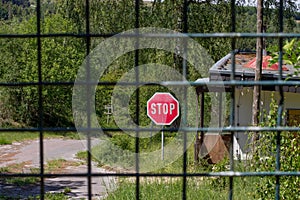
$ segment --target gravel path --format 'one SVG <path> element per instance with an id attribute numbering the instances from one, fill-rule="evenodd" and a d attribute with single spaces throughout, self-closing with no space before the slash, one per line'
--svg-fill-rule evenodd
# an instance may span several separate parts
<path id="1" fill-rule="evenodd" d="M 11 145 L 4 145 L 0 146 L 0 167 L 5 167 L 14 164 L 21 163 L 25 163 L 23 172 L 28 173 L 30 168 L 39 168 L 39 140 L 29 141 L 19 143 L 15 143 Z M 51 160 L 62 159 L 69 161 L 77 161 L 75 155 L 77 152 L 86 150 L 85 145 L 86 141 L 78 140 L 48 139 L 44 140 L 44 163 Z M 71 192 L 67 195 L 72 199 L 87 199 L 88 194 L 87 179 L 86 177 L 58 177 L 54 178 L 49 178 L 45 179 L 45 192 L 58 193 L 64 191 L 65 188 L 69 188 Z M 4 195 L 12 197 L 18 197 L 21 199 L 26 199 L 26 197 L 39 195 L 40 189 L 39 185 L 34 185 L 18 187 L 16 185 L 0 184 L 0 196 Z M 93 199 L 102 199 L 110 190 L 114 189 L 116 180 L 111 177 L 97 177 L 92 179 L 92 187 Z M 58 173 L 87 173 L 87 165 L 80 165 L 78 166 L 69 166 Z M 92 172 L 106 173 L 104 169 L 96 167 L 93 162 L 92 168 Z M 96 140 L 92 140 L 92 145 L 95 145 L 102 141 Z"/>

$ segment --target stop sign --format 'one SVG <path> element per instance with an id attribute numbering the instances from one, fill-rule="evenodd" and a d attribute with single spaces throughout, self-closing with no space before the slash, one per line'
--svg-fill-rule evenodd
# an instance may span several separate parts
<path id="1" fill-rule="evenodd" d="M 166 93 L 156 92 L 147 102 L 147 114 L 150 119 L 157 125 L 170 125 L 179 115 L 179 103 L 170 93 Z"/>

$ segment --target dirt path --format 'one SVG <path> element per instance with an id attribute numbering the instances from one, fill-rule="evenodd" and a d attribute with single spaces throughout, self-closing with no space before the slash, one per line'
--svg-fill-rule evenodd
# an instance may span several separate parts
<path id="1" fill-rule="evenodd" d="M 0 146 L 0 167 L 7 167 L 7 166 L 19 163 L 24 163 L 23 172 L 28 173 L 29 169 L 34 168 L 39 168 L 39 143 L 38 139 L 33 141 L 28 141 L 20 143 L 15 143 L 11 145 L 6 145 Z M 48 139 L 44 141 L 44 163 L 51 160 L 62 159 L 69 161 L 78 161 L 75 157 L 77 152 L 86 150 L 85 145 L 86 141 L 78 140 Z M 87 178 L 83 177 L 58 177 L 54 178 L 49 178 L 45 179 L 45 192 L 58 193 L 63 191 L 67 188 L 71 190 L 67 195 L 72 199 L 87 199 L 88 192 L 87 182 Z M 3 195 L 13 197 L 25 198 L 31 196 L 39 195 L 40 187 L 36 185 L 17 187 L 13 185 L 5 184 L 0 184 L 0 196 Z M 92 191 L 94 199 L 101 199 L 107 192 L 109 190 L 113 189 L 115 185 L 115 179 L 108 177 L 92 178 Z M 87 173 L 87 166 L 83 164 L 76 166 L 68 166 L 60 171 L 59 173 Z M 92 172 L 106 173 L 104 169 L 97 167 L 93 162 L 92 168 Z M 101 142 L 101 141 L 94 139 L 91 145 L 95 145 Z"/>

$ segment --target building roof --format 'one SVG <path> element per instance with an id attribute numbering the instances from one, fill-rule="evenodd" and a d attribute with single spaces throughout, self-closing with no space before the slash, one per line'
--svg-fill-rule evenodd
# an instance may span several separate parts
<path id="1" fill-rule="evenodd" d="M 235 80 L 244 81 L 254 81 L 255 73 L 255 53 L 244 52 L 240 52 L 235 55 Z M 232 67 L 232 55 L 228 54 L 213 65 L 209 70 L 209 81 L 229 81 L 230 79 Z M 279 74 L 278 67 L 278 63 L 269 67 L 268 61 L 270 57 L 264 57 L 263 67 L 262 72 L 262 80 L 278 80 Z M 296 80 L 298 81 L 300 80 L 300 76 L 296 74 L 297 70 L 293 66 L 287 65 L 283 65 L 282 77 L 288 81 Z M 300 87 L 294 86 L 283 86 L 285 92 L 295 92 L 300 93 Z M 265 90 L 277 91 L 279 87 L 272 85 L 270 86 L 263 86 L 262 89 Z M 230 86 L 225 90 L 230 89 Z"/>
<path id="2" fill-rule="evenodd" d="M 255 73 L 255 68 L 251 67 L 249 67 L 249 65 L 252 61 L 252 67 L 253 65 L 253 59 L 255 59 L 255 54 L 253 53 L 239 53 L 235 55 L 235 72 L 236 76 L 246 76 L 251 79 L 251 76 L 253 80 L 254 79 Z M 231 57 L 231 53 L 219 60 L 222 62 L 218 62 L 210 68 L 209 73 L 211 75 L 215 74 L 228 75 L 230 76 L 232 67 Z M 264 66 L 262 70 L 262 79 L 265 80 L 271 80 L 278 79 L 279 74 L 278 67 L 272 67 L 268 68 L 268 63 L 267 65 L 266 60 L 271 57 L 265 57 L 263 65 Z M 283 78 L 287 78 L 290 77 L 293 79 L 299 79 L 300 81 L 300 76 L 295 76 L 295 72 L 298 71 L 292 66 L 288 65 L 284 65 L 283 68 Z"/>

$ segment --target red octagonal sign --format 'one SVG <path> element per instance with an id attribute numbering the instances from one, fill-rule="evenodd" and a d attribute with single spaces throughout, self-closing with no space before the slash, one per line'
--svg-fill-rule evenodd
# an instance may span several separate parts
<path id="1" fill-rule="evenodd" d="M 150 119 L 157 125 L 169 125 L 173 123 L 175 119 L 179 116 L 179 103 L 170 93 L 166 93 L 156 92 L 147 102 L 147 114 Z"/>

